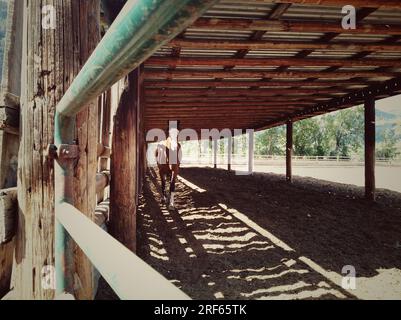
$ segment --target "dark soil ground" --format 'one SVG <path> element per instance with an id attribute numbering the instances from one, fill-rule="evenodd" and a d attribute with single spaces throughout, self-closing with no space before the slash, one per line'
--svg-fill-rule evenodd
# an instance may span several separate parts
<path id="1" fill-rule="evenodd" d="M 363 188 L 306 178 L 294 178 L 293 184 L 286 183 L 283 176 L 271 174 L 256 174 L 252 176 L 237 176 L 224 170 L 215 170 L 208 168 L 183 168 L 180 173 L 183 178 L 200 188 L 203 192 L 181 181 L 177 183 L 176 211 L 168 211 L 160 202 L 160 186 L 156 170 L 150 169 L 144 188 L 141 207 L 138 214 L 138 255 L 194 299 L 334 299 L 377 298 L 388 297 L 401 299 L 396 288 L 401 288 L 401 194 L 385 190 L 378 190 L 377 202 L 371 203 L 363 199 Z M 341 286 L 342 269 L 346 265 L 354 266 L 360 285 L 357 290 L 344 290 Z M 114 298 L 101 282 L 98 299 Z"/>

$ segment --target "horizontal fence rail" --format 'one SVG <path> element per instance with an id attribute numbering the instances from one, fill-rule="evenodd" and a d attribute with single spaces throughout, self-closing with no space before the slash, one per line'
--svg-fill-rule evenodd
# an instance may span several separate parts
<path id="1" fill-rule="evenodd" d="M 187 295 L 124 246 L 101 228 L 94 223 L 73 206 L 67 203 L 63 203 L 58 207 L 57 218 L 72 238 L 78 243 L 80 247 L 86 255 L 121 299 L 147 299 L 158 300 L 163 299 L 182 300 L 186 300 L 190 299 Z"/>
<path id="2" fill-rule="evenodd" d="M 318 156 L 292 156 L 293 165 L 317 165 L 321 164 L 334 165 L 356 165 L 364 165 L 364 159 L 356 157 Z M 207 164 L 213 162 L 213 153 L 203 153 L 198 156 L 191 153 L 184 153 L 182 159 L 182 164 Z M 286 155 L 254 155 L 255 165 L 265 165 L 284 164 L 286 160 Z M 401 166 L 401 158 L 382 158 L 378 157 L 376 160 L 376 165 L 393 166 Z M 234 154 L 231 156 L 232 164 L 242 165 L 247 163 L 248 159 L 247 155 L 241 154 Z M 228 154 L 217 154 L 217 160 L 218 164 L 226 164 L 228 161 Z"/>

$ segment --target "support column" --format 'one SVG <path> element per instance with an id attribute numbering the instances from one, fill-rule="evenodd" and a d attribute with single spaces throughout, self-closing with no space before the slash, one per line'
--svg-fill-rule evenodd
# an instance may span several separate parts
<path id="1" fill-rule="evenodd" d="M 111 89 L 108 89 L 102 97 L 103 99 L 102 118 L 100 134 L 101 132 L 101 144 L 105 147 L 110 147 L 110 141 L 111 133 L 110 135 L 111 117 Z M 100 172 L 108 170 L 109 168 L 108 164 L 109 160 L 108 158 L 99 158 L 99 170 Z"/>
<path id="2" fill-rule="evenodd" d="M 19 141 L 19 128 L 21 83 L 20 79 L 21 73 L 22 37 L 24 4 L 23 1 L 13 0 L 8 1 L 6 32 L 4 42 L 4 52 L 3 69 L 0 93 L 0 189 L 4 189 L 17 186 L 17 174 Z M 13 260 L 14 244 L 14 239 L 7 243 L 0 244 L 0 300 L 10 289 Z"/>
<path id="3" fill-rule="evenodd" d="M 142 187 L 144 179 L 144 154 L 143 156 L 145 141 L 145 132 L 144 134 L 145 126 L 145 104 L 143 103 L 144 91 L 143 80 L 144 82 L 144 65 L 138 66 L 138 82 L 136 90 L 137 102 L 137 178 L 137 204 L 139 201 L 139 196 L 142 192 Z"/>
<path id="4" fill-rule="evenodd" d="M 228 145 L 227 152 L 228 156 L 227 159 L 228 163 L 227 167 L 228 171 L 231 171 L 232 154 L 232 146 L 233 140 L 231 134 L 228 138 Z"/>
<path id="5" fill-rule="evenodd" d="M 213 159 L 214 169 L 217 169 L 217 139 L 213 140 Z"/>
<path id="6" fill-rule="evenodd" d="M 248 131 L 248 171 L 251 175 L 253 173 L 254 165 L 254 131 L 252 130 L 253 131 Z"/>
<path id="7" fill-rule="evenodd" d="M 25 2 L 24 10 L 21 89 L 21 133 L 18 166 L 18 185 L 19 219 L 17 233 L 13 277 L 15 294 L 20 299 L 54 299 L 54 291 L 42 286 L 42 271 L 55 266 L 55 247 L 60 252 L 62 248 L 55 244 L 55 189 L 54 172 L 58 167 L 52 159 L 46 156 L 47 147 L 55 142 L 54 134 L 55 112 L 56 106 L 99 40 L 99 18 L 100 10 L 98 2 L 73 2 L 57 0 L 52 1 L 56 11 L 56 29 L 42 29 L 42 9 L 43 1 L 33 0 Z M 75 164 L 68 177 L 75 191 L 68 200 L 81 209 L 83 213 L 92 218 L 95 205 L 95 196 L 96 152 L 93 148 L 97 142 L 97 104 L 90 103 L 84 111 L 77 116 L 76 129 L 68 132 L 79 141 L 79 163 Z M 91 289 L 92 285 L 91 264 L 83 254 L 76 251 L 74 255 L 76 264 L 69 264 L 68 280 L 75 278 L 80 286 L 76 286 L 76 297 L 90 299 L 92 295 Z M 90 183 L 82 188 L 85 178 Z M 69 281 L 67 289 L 71 289 L 73 284 Z"/>
<path id="8" fill-rule="evenodd" d="M 110 222 L 110 234 L 132 251 L 136 252 L 136 214 L 137 210 L 138 174 L 137 166 L 141 158 L 139 157 L 137 147 L 140 142 L 137 129 L 138 124 L 139 82 L 139 68 L 129 74 L 128 79 L 128 83 L 123 93 L 115 116 L 112 142 L 111 173 L 112 178 L 110 188 L 111 195 L 110 200 L 111 207 Z"/>
<path id="9" fill-rule="evenodd" d="M 365 102 L 364 115 L 365 113 L 365 197 L 369 200 L 375 200 L 375 139 L 376 141 L 375 132 L 375 102 L 374 98 L 368 98 Z"/>
<path id="10" fill-rule="evenodd" d="M 286 127 L 286 181 L 288 182 L 292 182 L 292 165 L 293 145 L 293 124 L 291 120 L 288 120 Z"/>

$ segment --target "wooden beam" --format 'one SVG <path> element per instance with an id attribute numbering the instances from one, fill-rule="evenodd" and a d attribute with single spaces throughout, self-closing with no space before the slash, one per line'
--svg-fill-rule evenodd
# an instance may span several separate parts
<path id="1" fill-rule="evenodd" d="M 365 197 L 369 200 L 375 201 L 375 140 L 376 142 L 375 133 L 375 102 L 374 98 L 371 97 L 367 99 L 366 98 L 364 111 L 365 119 Z"/>
<path id="2" fill-rule="evenodd" d="M 322 114 L 328 111 L 333 111 L 363 103 L 367 98 L 374 97 L 383 97 L 401 94 L 401 78 L 395 78 L 388 81 L 356 91 L 352 93 L 333 99 L 329 101 L 317 104 L 309 108 L 305 108 L 302 111 L 293 113 L 290 118 L 294 120 L 298 120 L 310 117 L 318 114 Z M 263 130 L 285 122 L 288 119 L 281 118 L 273 121 L 270 121 L 255 128 L 257 130 Z"/>
<path id="3" fill-rule="evenodd" d="M 18 109 L 20 108 L 20 97 L 16 95 L 9 92 L 1 91 L 0 94 L 0 106 L 6 106 L 11 108 Z"/>
<path id="4" fill-rule="evenodd" d="M 292 165 L 293 145 L 293 124 L 291 120 L 289 120 L 288 122 L 287 120 L 286 131 L 286 178 L 287 182 L 292 182 Z"/>
<path id="5" fill-rule="evenodd" d="M 347 5 L 352 5 L 356 7 L 363 7 L 382 8 L 386 8 L 397 9 L 401 8 L 401 3 L 397 0 L 339 0 L 285 0 L 286 4 L 287 3 L 296 4 L 311 5 L 334 6 L 341 7 Z M 269 3 L 280 3 L 284 0 L 269 0 Z M 262 2 L 260 3 L 265 3 L 265 0 L 256 0 Z"/>
<path id="6" fill-rule="evenodd" d="M 300 94 L 296 95 L 290 95 L 286 98 L 285 96 L 260 96 L 262 97 L 254 96 L 247 97 L 241 96 L 226 96 L 228 97 L 223 96 L 203 97 L 205 96 L 196 97 L 162 97 L 154 99 L 147 98 L 147 104 L 151 105 L 153 104 L 160 105 L 164 103 L 202 103 L 211 105 L 220 103 L 225 102 L 231 103 L 232 102 L 255 103 L 272 102 L 290 102 L 299 101 L 304 103 L 305 99 L 305 94 Z M 329 100 L 333 95 L 326 94 L 324 95 L 307 95 L 308 101 L 313 101 L 325 98 Z"/>
<path id="7" fill-rule="evenodd" d="M 217 71 L 212 71 L 204 70 L 206 71 L 192 70 L 175 70 L 171 71 L 167 70 L 156 70 L 148 69 L 145 71 L 148 79 L 153 79 L 158 78 L 162 79 L 199 77 L 210 78 L 275 78 L 279 79 L 312 78 L 345 79 L 349 79 L 357 77 L 366 78 L 388 77 L 390 78 L 397 77 L 399 73 L 379 71 L 338 71 L 334 72 L 320 71 L 301 71 L 283 72 L 252 70 L 239 70 Z"/>
<path id="8" fill-rule="evenodd" d="M 374 66 L 401 67 L 401 62 L 399 59 L 354 59 L 350 60 L 340 59 L 326 59 L 304 58 L 245 58 L 241 59 L 231 58 L 189 58 L 183 57 L 179 58 L 165 57 L 152 57 L 145 62 L 145 66 L 172 66 L 176 67 L 187 66 L 224 66 L 228 65 L 239 66 L 259 67 L 274 66 L 306 66 L 329 67 L 347 67 L 370 66 Z"/>
<path id="9" fill-rule="evenodd" d="M 304 110 L 305 106 L 313 106 L 313 103 L 305 103 L 297 105 L 296 103 L 292 104 L 249 104 L 243 103 L 235 105 L 228 104 L 224 105 L 221 104 L 209 105 L 206 104 L 197 106 L 192 106 L 192 104 L 187 104 L 179 106 L 173 104 L 167 107 L 163 107 L 163 105 L 157 106 L 147 106 L 147 110 L 146 115 L 148 117 L 154 115 L 164 114 L 168 114 L 174 112 L 193 114 L 195 112 L 214 113 L 214 112 L 223 114 L 229 112 L 234 111 L 238 111 L 243 113 L 249 112 L 253 112 L 259 110 L 263 111 L 282 110 L 291 110 L 300 112 Z"/>
<path id="10" fill-rule="evenodd" d="M 16 135 L 19 135 L 19 109 L 16 109 L 4 106 L 0 106 L 0 130 L 2 130 L 8 133 Z"/>
<path id="11" fill-rule="evenodd" d="M 229 30 L 275 32 L 314 32 L 318 33 L 325 32 L 353 34 L 393 35 L 397 35 L 401 34 L 401 25 L 399 24 L 386 25 L 378 23 L 377 24 L 359 23 L 358 24 L 356 29 L 343 29 L 341 23 L 327 22 L 279 20 L 266 20 L 238 19 L 230 18 L 226 19 L 212 18 L 199 18 L 191 27 L 199 29 L 214 30 Z"/>
<path id="12" fill-rule="evenodd" d="M 324 112 L 328 110 L 334 110 L 343 106 L 355 105 L 359 103 L 363 103 L 367 97 L 385 97 L 394 95 L 401 94 L 401 78 L 396 78 L 391 80 L 384 82 L 379 85 L 371 86 L 362 90 L 357 91 L 346 95 L 341 97 L 336 98 L 327 102 L 321 103 L 311 108 L 307 108 L 300 113 L 293 117 L 302 116 L 315 112 Z"/>
<path id="13" fill-rule="evenodd" d="M 218 81 L 210 80 L 165 80 L 147 80 L 145 83 L 146 88 L 161 88 L 165 87 L 167 88 L 171 87 L 178 88 L 199 87 L 203 87 L 207 88 L 212 87 L 220 88 L 218 87 L 227 88 L 252 87 L 254 86 L 276 88 L 287 87 L 312 87 L 316 88 L 323 87 L 338 87 L 356 85 L 368 86 L 365 82 L 353 80 L 353 81 L 346 80 L 330 81 L 317 81 L 313 82 L 295 81 L 276 81 L 272 82 L 266 81 L 227 80 Z"/>
<path id="14" fill-rule="evenodd" d="M 150 99 L 161 99 L 167 97 L 174 97 L 187 96 L 191 97 L 202 96 L 208 96 L 232 97 L 240 96 L 253 97 L 265 97 L 281 95 L 298 94 L 304 94 L 308 95 L 315 94 L 317 95 L 322 94 L 331 94 L 335 93 L 337 94 L 341 93 L 341 90 L 337 88 L 311 89 L 304 88 L 300 89 L 295 88 L 285 89 L 267 89 L 263 88 L 254 90 L 244 89 L 146 89 L 145 93 L 147 96 L 147 101 Z M 350 90 L 343 90 L 345 93 Z"/>
<path id="15" fill-rule="evenodd" d="M 345 51 L 363 51 L 386 52 L 390 51 L 401 52 L 401 45 L 397 44 L 375 43 L 335 42 L 337 43 L 319 42 L 307 42 L 261 41 L 223 40 L 208 40 L 186 39 L 174 39 L 168 44 L 172 46 L 180 46 L 184 48 L 200 49 L 235 50 L 245 49 L 252 50 L 322 50 Z"/>

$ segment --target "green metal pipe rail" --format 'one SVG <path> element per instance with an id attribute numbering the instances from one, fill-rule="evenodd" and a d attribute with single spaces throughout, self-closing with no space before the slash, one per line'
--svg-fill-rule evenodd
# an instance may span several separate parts
<path id="1" fill-rule="evenodd" d="M 73 272 L 69 269 L 72 265 L 72 251 L 70 247 L 72 239 L 76 242 L 118 295 L 124 299 L 159 299 L 188 299 L 189 297 L 161 276 L 99 227 L 92 223 L 80 212 L 72 206 L 72 183 L 74 156 L 78 153 L 74 148 L 75 116 L 82 108 L 143 62 L 164 44 L 181 32 L 219 0 L 129 0 L 69 88 L 57 106 L 55 122 L 55 142 L 58 160 L 55 165 L 56 196 L 55 203 L 56 218 L 55 233 L 56 295 L 66 292 L 73 293 Z"/>

